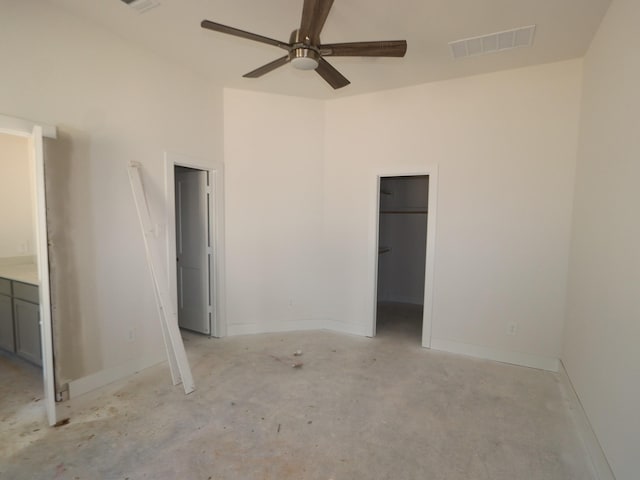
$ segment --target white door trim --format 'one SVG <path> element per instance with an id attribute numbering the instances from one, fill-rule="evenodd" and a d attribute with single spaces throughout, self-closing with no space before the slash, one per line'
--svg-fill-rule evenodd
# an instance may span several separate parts
<path id="1" fill-rule="evenodd" d="M 370 329 L 371 336 L 375 336 L 376 332 L 377 302 L 378 258 L 380 191 L 380 182 L 383 177 L 418 176 L 429 176 L 427 231 L 425 268 L 424 302 L 422 337 L 422 347 L 431 348 L 433 312 L 435 258 L 435 248 L 437 216 L 438 178 L 438 165 L 436 164 L 421 169 L 408 171 L 399 167 L 375 171 L 376 176 L 374 181 L 375 189 L 372 213 L 374 229 L 372 233 L 374 247 L 373 251 L 374 277 L 372 282 L 373 288 L 373 316 Z"/>
<path id="2" fill-rule="evenodd" d="M 223 337 L 227 335 L 225 295 L 224 240 L 224 212 L 223 169 L 222 165 L 215 164 L 183 155 L 165 152 L 165 203 L 167 234 L 166 242 L 167 248 L 167 267 L 169 282 L 169 288 L 174 300 L 174 304 L 177 305 L 176 237 L 175 212 L 175 166 L 187 167 L 209 172 L 210 184 L 212 188 L 208 212 L 213 254 L 213 264 L 211 273 L 210 292 L 214 300 L 214 306 L 211 330 L 211 335 L 215 337 Z"/>
<path id="3" fill-rule="evenodd" d="M 30 160 L 34 177 L 30 180 L 34 186 L 35 197 L 34 201 L 36 212 L 36 241 L 39 287 L 40 317 L 40 333 L 41 337 L 44 404 L 49 425 L 57 423 L 53 357 L 53 337 L 51 319 L 51 306 L 47 227 L 47 216 L 45 188 L 43 138 L 45 134 L 42 126 L 25 120 L 0 115 L 0 132 L 30 138 Z M 56 127 L 47 127 L 48 138 L 56 138 Z"/>
<path id="4" fill-rule="evenodd" d="M 46 125 L 41 123 L 37 123 L 32 121 L 4 115 L 0 115 L 0 132 L 25 137 L 31 137 L 35 126 L 40 126 L 42 129 L 42 136 L 45 137 L 55 139 L 57 138 L 57 128 L 54 126 Z"/>

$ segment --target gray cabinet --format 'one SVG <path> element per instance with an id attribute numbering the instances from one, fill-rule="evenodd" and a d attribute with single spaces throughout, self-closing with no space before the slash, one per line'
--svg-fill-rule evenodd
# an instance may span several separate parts
<path id="1" fill-rule="evenodd" d="M 39 305 L 16 298 L 13 299 L 14 315 L 15 341 L 15 347 L 17 355 L 38 365 L 42 365 L 40 330 L 40 324 Z"/>
<path id="2" fill-rule="evenodd" d="M 11 296 L 2 294 L 0 294 L 0 348 L 13 352 L 15 351 L 14 342 L 14 332 L 13 309 L 13 305 Z"/>
<path id="3" fill-rule="evenodd" d="M 42 362 L 40 330 L 39 293 L 36 285 L 0 278 L 0 348 L 13 353 L 24 359 L 41 366 Z"/>

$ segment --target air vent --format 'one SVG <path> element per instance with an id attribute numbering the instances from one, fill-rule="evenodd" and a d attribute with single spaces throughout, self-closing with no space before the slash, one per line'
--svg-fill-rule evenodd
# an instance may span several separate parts
<path id="1" fill-rule="evenodd" d="M 126 4 L 140 13 L 144 13 L 160 5 L 160 2 L 155 0 L 120 0 Z"/>
<path id="2" fill-rule="evenodd" d="M 532 25 L 515 29 L 474 37 L 459 40 L 449 43 L 452 55 L 456 59 L 493 53 L 516 48 L 526 47 L 530 47 L 533 43 L 536 26 Z"/>

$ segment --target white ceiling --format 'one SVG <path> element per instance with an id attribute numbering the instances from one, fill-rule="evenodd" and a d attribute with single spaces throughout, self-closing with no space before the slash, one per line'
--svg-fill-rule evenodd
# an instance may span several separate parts
<path id="1" fill-rule="evenodd" d="M 322 33 L 323 43 L 406 39 L 409 45 L 405 58 L 332 58 L 328 59 L 353 84 L 335 92 L 314 72 L 298 71 L 287 65 L 258 79 L 244 79 L 242 75 L 281 56 L 284 51 L 274 47 L 202 29 L 199 22 L 206 19 L 288 42 L 291 31 L 299 27 L 303 0 L 161 0 L 161 6 L 141 15 L 118 0 L 49 0 L 53 4 L 107 28 L 117 35 L 195 71 L 221 86 L 316 98 L 332 98 L 579 57 L 584 54 L 611 0 L 336 0 Z M 538 25 L 533 47 L 456 60 L 450 54 L 448 42 L 532 24 Z"/>

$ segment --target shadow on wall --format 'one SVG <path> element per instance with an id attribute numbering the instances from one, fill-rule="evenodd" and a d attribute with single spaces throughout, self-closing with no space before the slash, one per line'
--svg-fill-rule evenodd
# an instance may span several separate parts
<path id="1" fill-rule="evenodd" d="M 100 358 L 100 345 L 97 339 L 98 335 L 92 335 L 92 324 L 91 305 L 96 305 L 94 222 L 100 220 L 94 218 L 91 186 L 90 135 L 59 126 L 57 140 L 46 139 L 44 144 L 46 193 L 48 217 L 48 231 L 55 374 L 57 392 L 65 390 L 68 382 L 89 374 L 91 358 Z"/>

